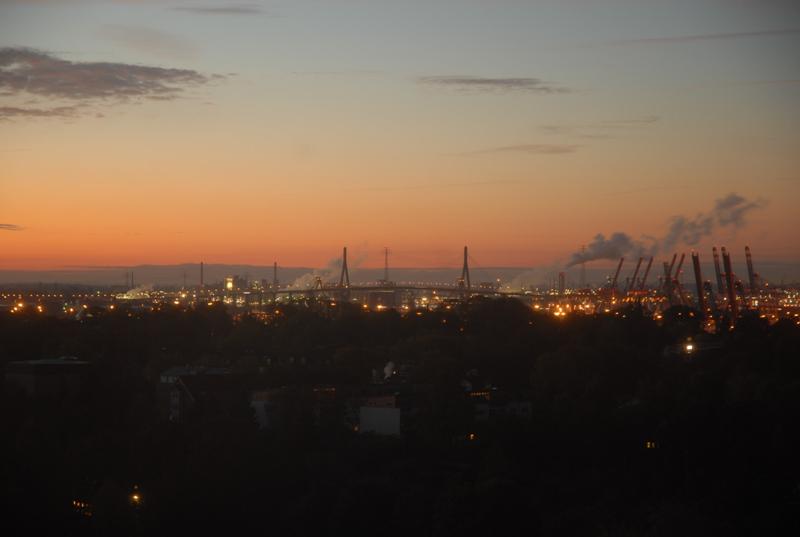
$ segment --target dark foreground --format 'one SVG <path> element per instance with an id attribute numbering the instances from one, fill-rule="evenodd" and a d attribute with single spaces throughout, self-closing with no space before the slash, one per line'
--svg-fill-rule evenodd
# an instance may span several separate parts
<path id="1" fill-rule="evenodd" d="M 668 311 L 661 326 L 632 310 L 619 315 L 559 319 L 536 314 L 517 301 L 478 301 L 449 311 L 401 315 L 391 311 L 372 313 L 336 306 L 288 307 L 266 319 L 243 318 L 235 322 L 218 306 L 197 311 L 128 312 L 123 309 L 76 321 L 21 315 L 0 317 L 0 356 L 4 363 L 69 355 L 91 362 L 89 377 L 79 390 L 54 396 L 30 396 L 12 382 L 4 383 L 0 403 L 0 462 L 3 526 L 28 534 L 90 535 L 242 534 L 245 530 L 284 535 L 495 535 L 800 535 L 800 326 L 785 320 L 770 327 L 754 316 L 744 318 L 734 331 L 704 341 L 689 310 Z M 195 405 L 177 421 L 168 421 L 158 390 L 160 372 L 188 364 L 224 367 L 237 382 L 226 400 Z M 404 411 L 402 434 L 396 438 L 356 432 L 346 417 L 352 396 L 369 388 L 414 391 Z M 291 395 L 279 421 L 259 430 L 250 402 L 253 391 L 279 389 Z M 475 394 L 484 389 L 527 404 L 528 415 L 476 418 Z M 317 387 L 335 388 L 324 413 L 302 396 Z M 371 384 L 389 360 L 401 371 L 382 386 Z M 705 342 L 688 355 L 679 351 L 690 336 Z"/>

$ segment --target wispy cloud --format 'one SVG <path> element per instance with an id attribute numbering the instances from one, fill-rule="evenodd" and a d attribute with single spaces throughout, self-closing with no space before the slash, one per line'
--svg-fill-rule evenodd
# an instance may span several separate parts
<path id="1" fill-rule="evenodd" d="M 403 191 L 426 190 L 446 188 L 476 187 L 489 186 L 494 186 L 519 184 L 519 181 L 511 180 L 494 180 L 491 181 L 455 182 L 432 184 L 425 184 L 394 186 L 379 186 L 357 187 L 344 190 L 351 192 L 367 192 L 371 191 L 378 192 Z"/>
<path id="2" fill-rule="evenodd" d="M 579 124 L 543 125 L 540 129 L 548 134 L 592 139 L 601 138 L 610 138 L 614 134 L 629 129 L 643 128 L 656 123 L 660 120 L 660 116 L 650 115 L 645 117 L 610 120 Z"/>
<path id="3" fill-rule="evenodd" d="M 188 87 L 204 84 L 220 75 L 210 77 L 193 70 L 156 67 L 122 63 L 100 62 L 74 62 L 62 59 L 42 51 L 22 48 L 0 48 L 0 91 L 16 95 L 28 94 L 76 101 L 150 99 L 175 99 Z"/>
<path id="4" fill-rule="evenodd" d="M 173 10 L 208 15 L 250 15 L 263 13 L 263 8 L 257 4 L 234 4 L 226 6 L 181 6 L 172 8 Z"/>
<path id="5" fill-rule="evenodd" d="M 599 128 L 627 128 L 643 126 L 658 122 L 660 120 L 660 116 L 650 115 L 639 118 L 635 118 L 611 120 L 607 120 L 601 121 L 595 124 L 593 124 Z"/>
<path id="6" fill-rule="evenodd" d="M 537 155 L 551 155 L 573 153 L 581 146 L 575 145 L 547 144 L 519 144 L 472 151 L 463 153 L 461 155 L 474 155 L 504 153 L 519 153 Z"/>
<path id="7" fill-rule="evenodd" d="M 441 87 L 461 92 L 474 93 L 501 92 L 525 92 L 539 94 L 547 94 L 566 93 L 570 90 L 536 78 L 493 78 L 466 76 L 427 76 L 416 79 L 419 84 Z"/>
<path id="8" fill-rule="evenodd" d="M 0 231 L 22 231 L 24 228 L 18 225 L 12 224 L 6 224 L 0 223 Z"/>
<path id="9" fill-rule="evenodd" d="M 782 36 L 800 34 L 800 28 L 785 28 L 787 29 L 766 30 L 739 32 L 732 32 L 701 34 L 678 36 L 670 36 L 630 39 L 613 41 L 609 43 L 615 45 L 640 44 L 659 44 L 684 43 L 706 41 L 736 39 L 761 37 Z"/>
<path id="10" fill-rule="evenodd" d="M 0 109 L 0 120 L 18 117 L 32 117 L 49 118 L 56 117 L 67 118 L 76 117 L 79 113 L 79 107 L 75 106 L 65 106 L 46 109 L 38 108 L 27 108 L 2 106 Z"/>
<path id="11" fill-rule="evenodd" d="M 760 80 L 749 83 L 751 85 L 793 85 L 800 84 L 800 79 L 773 79 L 771 80 Z"/>
<path id="12" fill-rule="evenodd" d="M 142 52 L 163 57 L 168 56 L 176 58 L 187 58 L 195 55 L 195 48 L 186 40 L 174 35 L 151 28 L 137 26 L 117 25 L 104 25 L 100 30 L 100 35 L 115 42 L 120 45 Z"/>

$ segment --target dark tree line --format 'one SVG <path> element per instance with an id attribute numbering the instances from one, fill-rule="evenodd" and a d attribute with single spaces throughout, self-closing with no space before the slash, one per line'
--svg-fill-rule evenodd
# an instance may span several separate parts
<path id="1" fill-rule="evenodd" d="M 742 535 L 783 534 L 800 529 L 800 428 L 800 326 L 785 320 L 771 326 L 749 315 L 710 347 L 688 356 L 665 351 L 699 333 L 695 318 L 669 311 L 659 325 L 634 308 L 614 315 L 555 317 L 537 313 L 515 300 L 478 300 L 450 310 L 370 313 L 346 305 L 284 306 L 268 320 L 246 316 L 236 321 L 220 306 L 143 313 L 122 308 L 78 321 L 15 315 L 0 317 L 0 356 L 4 362 L 70 355 L 92 362 L 90 380 L 79 394 L 56 401 L 29 398 L 12 384 L 3 384 L 0 405 L 0 468 L 5 526 L 43 533 L 121 535 L 258 530 L 295 535 L 333 534 L 458 535 L 475 530 L 490 534 L 557 535 Z M 268 386 L 363 385 L 389 361 L 409 366 L 407 383 L 429 386 L 432 395 L 399 439 L 357 435 L 336 421 L 319 423 L 300 412 L 279 431 L 258 431 L 246 397 L 223 413 L 199 410 L 179 425 L 161 420 L 155 395 L 159 372 L 177 364 L 224 366 Z M 476 379 L 531 401 L 531 419 L 476 422 L 460 384 L 472 372 Z M 78 498 L 92 503 L 93 517 L 81 516 L 71 503 Z M 142 501 L 130 501 L 134 485 Z"/>

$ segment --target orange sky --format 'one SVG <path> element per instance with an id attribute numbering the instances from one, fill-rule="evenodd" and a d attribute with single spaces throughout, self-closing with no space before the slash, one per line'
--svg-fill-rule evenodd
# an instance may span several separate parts
<path id="1" fill-rule="evenodd" d="M 503 12 L 491 15 L 499 30 L 493 41 L 437 19 L 456 44 L 427 56 L 412 50 L 436 39 L 409 12 L 373 10 L 359 16 L 418 25 L 421 43 L 399 49 L 390 30 L 383 40 L 337 11 L 326 26 L 299 7 L 287 8 L 286 19 L 203 16 L 171 11 L 153 23 L 154 4 L 107 7 L 78 2 L 66 13 L 53 6 L 0 5 L 0 19 L 20 23 L 3 36 L 0 47 L 31 47 L 70 62 L 118 62 L 122 65 L 188 69 L 212 78 L 157 101 L 150 96 L 89 98 L 46 88 L 34 94 L 14 86 L 0 101 L 0 202 L 0 222 L 22 227 L 20 231 L 0 230 L 0 269 L 38 269 L 77 266 L 209 262 L 321 266 L 347 245 L 363 254 L 366 265 L 380 266 L 383 246 L 392 248 L 394 266 L 454 266 L 465 243 L 483 266 L 531 266 L 562 262 L 598 233 L 626 232 L 633 237 L 663 236 L 672 215 L 695 216 L 732 191 L 759 204 L 741 228 L 721 227 L 694 247 L 704 249 L 715 243 L 739 249 L 748 243 L 764 259 L 799 263 L 800 141 L 796 63 L 788 56 L 799 36 L 771 31 L 780 14 L 732 13 L 673 28 L 652 28 L 646 17 L 605 33 L 601 24 L 578 37 L 544 31 L 554 20 L 567 24 L 581 14 L 552 2 L 539 20 L 544 32 L 535 38 L 512 24 L 502 33 Z M 458 20 L 472 24 L 484 15 L 470 2 Z M 134 39 L 138 35 L 173 36 L 159 47 Z M 65 105 L 78 107 L 66 117 L 35 115 Z M 618 44 L 622 38 L 665 37 L 664 41 Z M 764 36 L 737 36 L 753 20 Z M 216 49 L 204 38 L 215 35 L 231 37 Z M 317 37 L 301 44 L 295 38 L 303 28 Z M 75 17 L 75 27 L 57 24 L 62 17 Z M 686 43 L 665 38 L 689 34 Z M 694 37 L 702 29 L 716 38 Z M 77 19 L 82 8 L 94 17 Z"/>

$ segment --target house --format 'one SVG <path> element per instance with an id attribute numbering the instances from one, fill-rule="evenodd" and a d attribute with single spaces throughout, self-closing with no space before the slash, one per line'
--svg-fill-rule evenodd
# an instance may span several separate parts
<path id="1" fill-rule="evenodd" d="M 338 403 L 336 387 L 325 385 L 310 387 L 285 387 L 255 389 L 250 392 L 250 405 L 255 413 L 256 421 L 260 429 L 273 430 L 280 430 L 304 424 L 320 427 L 334 423 L 341 423 L 341 415 Z"/>
<path id="2" fill-rule="evenodd" d="M 189 412 L 200 412 L 206 415 L 214 415 L 228 417 L 235 416 L 237 412 L 246 402 L 246 393 L 241 377 L 227 374 L 203 374 L 201 375 L 190 375 L 178 377 L 169 393 L 169 411 L 168 420 L 175 422 L 184 421 Z"/>
<path id="3" fill-rule="evenodd" d="M 422 406 L 426 405 L 431 395 L 429 386 L 420 385 L 387 383 L 385 384 L 364 386 L 356 389 L 351 393 L 345 408 L 345 423 L 348 427 L 357 432 L 391 436 L 401 436 Z"/>
<path id="4" fill-rule="evenodd" d="M 73 357 L 63 356 L 59 358 L 11 362 L 6 365 L 5 378 L 7 382 L 21 387 L 28 396 L 34 397 L 55 398 L 74 395 L 80 392 L 88 377 L 90 363 Z"/>
<path id="5" fill-rule="evenodd" d="M 229 399 L 238 392 L 241 386 L 240 379 L 234 377 L 227 368 L 214 368 L 203 366 L 191 366 L 187 365 L 169 368 L 160 374 L 157 389 L 157 400 L 162 418 L 175 422 L 180 422 L 185 418 L 188 411 L 201 403 L 205 410 L 210 411 L 222 410 L 229 403 Z"/>

